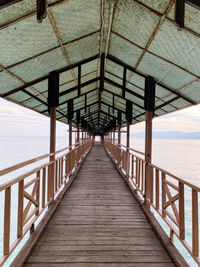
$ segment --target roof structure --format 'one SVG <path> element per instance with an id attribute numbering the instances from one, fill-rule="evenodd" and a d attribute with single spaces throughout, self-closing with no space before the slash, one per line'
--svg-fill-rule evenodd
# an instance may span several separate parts
<path id="1" fill-rule="evenodd" d="M 111 123 L 115 127 L 119 122 L 122 126 L 126 126 L 126 105 L 127 99 L 133 103 L 132 116 L 132 124 L 145 120 L 144 97 L 144 85 L 146 76 L 152 76 L 156 82 L 155 117 L 199 103 L 200 99 L 200 14 L 198 1 L 194 0 L 186 1 L 185 8 L 185 26 L 181 31 L 174 22 L 175 0 L 159 0 L 155 1 L 139 0 L 48 0 L 47 15 L 39 24 L 37 20 L 36 1 L 23 0 L 0 10 L 0 96 L 14 102 L 48 116 L 48 81 L 49 73 L 53 71 L 59 72 L 59 105 L 57 109 L 57 120 L 68 123 L 67 102 L 73 98 L 74 126 L 77 122 L 77 116 L 80 116 L 83 128 L 87 126 L 90 131 L 100 134 L 106 131 Z M 5 3 L 10 1 L 0 1 Z"/>

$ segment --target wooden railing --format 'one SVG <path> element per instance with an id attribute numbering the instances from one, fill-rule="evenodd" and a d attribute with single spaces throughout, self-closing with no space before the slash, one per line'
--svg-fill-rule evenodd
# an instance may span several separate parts
<path id="1" fill-rule="evenodd" d="M 183 245 L 195 261 L 200 265 L 199 250 L 199 230 L 198 211 L 199 207 L 198 202 L 200 188 L 150 163 L 145 162 L 144 158 L 134 155 L 139 152 L 132 149 L 125 150 L 126 147 L 113 144 L 109 141 L 105 140 L 104 143 L 106 149 L 121 170 L 125 175 L 128 184 L 143 200 L 149 209 L 153 208 L 160 216 L 168 226 L 170 230 L 169 236 L 173 241 L 173 236 L 175 235 Z M 191 210 L 187 211 L 185 203 L 187 199 L 188 206 L 191 206 Z M 191 228 L 191 234 L 186 236 L 186 230 L 188 234 Z M 187 220 L 187 230 L 186 227 L 186 217 L 192 220 Z M 142 151 L 140 154 L 146 155 Z"/>
<path id="2" fill-rule="evenodd" d="M 32 232 L 34 231 L 34 224 L 43 212 L 53 201 L 57 196 L 59 191 L 63 190 L 65 185 L 70 181 L 70 176 L 76 168 L 88 151 L 92 144 L 90 139 L 80 144 L 65 148 L 56 152 L 54 156 L 59 155 L 54 161 L 50 161 L 50 157 L 54 155 L 53 153 L 44 155 L 0 171 L 0 176 L 8 174 L 34 163 L 40 164 L 41 159 L 49 162 L 47 162 L 1 185 L 0 186 L 0 193 L 4 193 L 4 205 L 3 220 L 1 220 L 4 226 L 3 235 L 1 238 L 3 242 L 3 254 L 0 260 L 0 267 L 5 262 L 13 251 L 29 230 Z M 16 236 L 15 240 L 11 243 L 11 226 L 14 227 L 11 223 L 11 215 L 12 211 L 11 202 L 11 198 L 15 198 L 17 204 Z"/>

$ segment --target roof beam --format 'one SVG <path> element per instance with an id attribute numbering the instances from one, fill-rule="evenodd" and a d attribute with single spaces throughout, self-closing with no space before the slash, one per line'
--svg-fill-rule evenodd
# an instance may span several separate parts
<path id="1" fill-rule="evenodd" d="M 116 97 L 123 98 L 121 96 L 110 91 L 104 88 L 104 91 L 113 95 Z M 132 101 L 134 105 L 138 107 L 139 108 L 143 109 L 143 106 L 141 106 L 138 104 Z M 125 100 L 130 100 L 127 98 L 125 98 Z"/>
<path id="2" fill-rule="evenodd" d="M 107 83 L 111 83 L 110 84 L 123 90 L 124 89 L 123 85 L 121 85 L 116 82 L 115 82 L 110 79 L 106 77 L 105 76 L 105 80 Z M 127 92 L 135 96 L 136 97 L 141 99 L 144 100 L 144 97 L 139 94 L 134 92 L 131 90 L 127 88 L 125 88 L 126 92 Z"/>
<path id="3" fill-rule="evenodd" d="M 92 105 L 98 104 L 98 101 L 95 102 L 87 105 L 87 107 L 94 106 Z M 80 108 L 73 111 L 75 112 L 79 110 L 85 109 L 85 106 L 84 106 Z"/>
<path id="4" fill-rule="evenodd" d="M 195 105 L 196 103 L 196 102 L 185 96 L 171 88 L 167 86 L 160 82 L 156 81 L 156 84 L 162 87 L 168 91 L 178 96 L 191 104 Z M 144 78 L 145 78 L 148 76 L 144 74 L 135 70 L 134 68 L 124 63 L 118 59 L 110 55 L 108 55 L 107 58 L 117 64 L 121 66 L 126 66 L 128 70 L 129 70 L 139 75 Z M 109 79 L 107 78 L 105 77 L 105 79 Z M 130 91 L 132 92 L 131 89 Z"/>
<path id="5" fill-rule="evenodd" d="M 2 9 L 14 4 L 15 4 L 22 1 L 23 0 L 2 0 L 0 3 L 0 9 Z"/>
<path id="6" fill-rule="evenodd" d="M 22 90 L 33 85 L 43 81 L 49 78 L 49 74 L 48 74 L 44 76 L 29 82 L 19 87 L 5 93 L 0 95 L 2 97 L 6 97 L 17 92 Z M 98 58 L 99 55 L 98 54 L 96 55 L 91 57 L 78 62 L 62 68 L 57 70 L 58 73 L 60 73 L 71 70 L 72 69 L 79 66 L 90 62 Z"/>
<path id="7" fill-rule="evenodd" d="M 75 86 L 60 93 L 59 92 L 59 96 L 62 96 L 70 93 L 74 91 L 79 89 L 79 85 L 77 85 Z M 80 84 L 81 88 L 86 86 L 92 83 L 97 82 L 100 78 L 101 77 L 97 77 L 95 78 L 94 78 L 81 84 L 81 86 Z"/>
<path id="8" fill-rule="evenodd" d="M 199 10 L 200 10 L 200 4 L 199 0 L 185 0 L 186 3 Z"/>
<path id="9" fill-rule="evenodd" d="M 175 101 L 179 99 L 179 97 L 177 96 L 168 101 L 163 103 L 164 104 L 158 105 L 160 106 L 155 107 L 155 110 L 161 109 L 162 108 L 169 104 L 170 104 Z M 175 108 L 175 107 L 174 106 L 174 108 Z"/>
<path id="10" fill-rule="evenodd" d="M 97 88 L 95 88 L 87 92 L 82 94 L 79 96 L 77 96 L 69 99 L 71 99 L 73 99 L 74 100 L 78 98 L 85 97 L 85 95 L 89 94 L 95 91 L 97 91 Z M 68 102 L 69 98 L 68 100 L 64 101 L 58 105 L 60 106 L 67 103 Z"/>
<path id="11" fill-rule="evenodd" d="M 146 76 L 147 75 L 143 74 L 142 73 L 138 71 L 134 68 L 129 65 L 128 65 L 125 63 L 124 63 L 120 60 L 113 56 L 108 54 L 107 56 L 107 60 L 108 59 L 117 64 L 123 67 L 127 67 L 125 68 L 145 78 Z"/>
<path id="12" fill-rule="evenodd" d="M 113 106 L 103 101 L 101 101 L 101 103 L 111 108 L 113 108 Z M 115 110 L 120 111 L 125 114 L 126 114 L 126 111 L 120 109 L 114 106 L 114 108 Z"/>

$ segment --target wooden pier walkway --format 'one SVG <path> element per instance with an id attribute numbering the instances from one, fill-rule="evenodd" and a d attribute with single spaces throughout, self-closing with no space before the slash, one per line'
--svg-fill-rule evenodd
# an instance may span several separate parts
<path id="1" fill-rule="evenodd" d="M 94 145 L 91 150 L 78 174 L 69 190 L 67 191 L 48 224 L 31 252 L 24 265 L 28 267 L 32 266 L 53 267 L 74 266 L 78 267 L 91 266 L 107 266 L 155 267 L 171 267 L 175 265 L 160 241 L 138 203 L 131 193 L 123 180 L 118 173 L 110 159 L 106 153 L 102 145 Z"/>

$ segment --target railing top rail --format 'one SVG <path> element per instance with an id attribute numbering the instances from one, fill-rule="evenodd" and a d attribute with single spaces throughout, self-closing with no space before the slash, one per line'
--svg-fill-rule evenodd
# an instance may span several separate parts
<path id="1" fill-rule="evenodd" d="M 60 153 L 74 146 L 78 147 L 77 145 L 80 143 L 76 143 L 71 146 L 66 147 L 55 152 L 55 154 L 53 153 L 44 154 L 44 155 L 37 157 L 34 158 L 12 166 L 4 169 L 2 170 L 0 170 L 0 176 L 1 176 L 5 175 L 9 173 L 17 170 L 31 164 L 44 159 L 49 157 Z M 87 142 L 86 140 L 85 142 L 79 144 L 81 145 Z"/>
<path id="2" fill-rule="evenodd" d="M 182 183 L 186 185 L 199 192 L 200 192 L 200 187 L 197 186 L 181 178 L 180 178 L 177 176 L 159 167 L 154 164 L 150 163 L 147 164 L 154 168 L 164 173 L 168 176 L 169 176 L 177 181 Z"/>
<path id="3" fill-rule="evenodd" d="M 47 163 L 37 167 L 27 172 L 26 173 L 19 176 L 1 185 L 0 186 L 0 192 L 8 188 L 14 184 L 15 184 L 31 175 L 52 164 L 53 164 L 54 161 L 51 161 Z M 52 153 L 51 154 L 47 154 L 40 157 L 38 158 L 42 159 L 49 156 L 54 155 L 54 153 Z M 85 144 L 89 141 L 84 141 L 86 142 L 80 143 L 80 145 L 75 147 L 73 150 L 77 149 L 84 144 Z M 64 149 L 60 150 L 56 152 L 55 153 L 56 154 L 60 153 L 68 148 L 73 147 L 71 146 Z M 23 165 L 23 163 L 20 164 L 24 166 L 23 167 L 27 165 Z M 35 161 L 31 160 L 34 162 L 37 162 Z M 69 153 L 72 151 L 67 152 Z M 29 163 L 31 161 L 30 159 Z M 20 168 L 19 166 L 18 169 Z M 19 163 L 18 165 L 20 165 Z"/>
<path id="4" fill-rule="evenodd" d="M 140 154 L 144 156 L 145 156 L 145 153 L 135 149 L 131 148 L 129 148 L 129 151 L 132 151 L 138 154 Z M 121 144 L 116 144 L 121 147 L 128 148 L 126 146 Z"/>
<path id="5" fill-rule="evenodd" d="M 24 174 L 17 177 L 13 179 L 8 182 L 4 183 L 5 184 L 0 185 L 0 192 L 19 182 L 29 176 L 46 167 L 54 163 L 52 162 L 54 161 L 51 161 L 47 163 L 35 168 L 30 171 L 29 171 Z"/>
<path id="6" fill-rule="evenodd" d="M 178 176 L 175 175 L 155 165 L 155 164 L 145 162 L 148 164 L 148 165 L 164 173 L 177 181 L 182 183 L 191 188 L 197 191 L 198 192 L 200 192 L 200 187 L 189 182 L 188 181 L 178 177 Z M 114 144 L 116 147 L 121 146 L 126 148 L 126 146 L 122 145 Z M 135 152 L 138 150 L 136 150 L 129 148 L 129 152 L 130 150 Z M 111 143 L 109 144 L 113 144 L 112 142 L 106 140 L 106 142 Z M 138 157 L 138 158 L 144 162 L 145 160 Z M 142 154 L 144 155 L 146 154 L 139 151 L 141 155 Z"/>
<path id="7" fill-rule="evenodd" d="M 132 151 L 138 154 L 144 155 L 145 157 L 145 153 L 138 150 L 132 149 L 134 148 L 129 148 L 129 151 Z M 114 145 L 120 147 L 128 148 L 124 145 L 115 143 Z M 106 140 L 106 142 L 113 144 L 111 141 Z"/>

